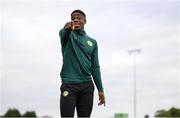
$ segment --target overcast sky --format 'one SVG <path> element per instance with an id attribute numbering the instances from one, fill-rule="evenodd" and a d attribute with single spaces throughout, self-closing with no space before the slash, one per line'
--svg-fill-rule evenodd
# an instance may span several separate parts
<path id="1" fill-rule="evenodd" d="M 99 56 L 101 69 L 102 79 L 105 91 L 106 99 L 106 107 L 98 106 L 97 88 L 95 92 L 94 106 L 92 116 L 97 117 L 111 117 L 116 113 L 128 113 L 131 118 L 133 115 L 133 56 L 128 54 L 128 50 L 135 49 L 141 49 L 141 53 L 136 55 L 137 103 L 137 116 L 142 117 L 147 114 L 153 116 L 156 111 L 162 109 L 168 109 L 174 106 L 180 108 L 180 52 L 179 48 L 180 44 L 180 0 L 143 0 L 125 0 L 101 1 L 97 2 L 93 1 L 67 0 L 68 1 L 52 0 L 1 0 L 1 20 L 0 57 L 0 115 L 4 114 L 8 108 L 18 108 L 22 114 L 28 110 L 35 110 L 38 116 L 49 115 L 55 117 L 59 117 L 59 104 L 61 80 L 59 76 L 62 64 L 61 46 L 58 31 L 63 27 L 66 22 L 70 21 L 70 13 L 75 9 L 81 9 L 87 14 L 87 23 L 85 29 L 87 34 L 97 40 L 99 48 Z"/>

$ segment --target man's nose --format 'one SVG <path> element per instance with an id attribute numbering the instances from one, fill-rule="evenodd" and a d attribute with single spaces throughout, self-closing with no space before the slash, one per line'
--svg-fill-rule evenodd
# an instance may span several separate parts
<path id="1" fill-rule="evenodd" d="M 78 22 L 78 19 L 76 18 L 75 17 L 74 22 Z"/>

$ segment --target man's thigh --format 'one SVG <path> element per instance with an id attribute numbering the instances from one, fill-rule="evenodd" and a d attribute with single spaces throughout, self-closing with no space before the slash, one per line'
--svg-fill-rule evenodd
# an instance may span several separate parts
<path id="1" fill-rule="evenodd" d="M 79 95 L 77 101 L 77 113 L 78 117 L 90 117 L 92 110 L 93 105 L 94 91 L 94 87 L 93 83 L 89 83 L 84 85 L 83 85 L 82 89 L 83 87 L 83 89 Z"/>
<path id="2" fill-rule="evenodd" d="M 74 91 L 75 87 L 70 85 L 66 85 L 62 84 L 61 87 L 61 94 L 60 103 L 60 107 L 61 117 L 73 117 L 74 115 L 75 108 L 77 101 L 77 94 L 75 90 Z"/>

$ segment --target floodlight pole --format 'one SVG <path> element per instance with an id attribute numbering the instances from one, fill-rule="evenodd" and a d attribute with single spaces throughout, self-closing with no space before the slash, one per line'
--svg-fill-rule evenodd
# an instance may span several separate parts
<path id="1" fill-rule="evenodd" d="M 136 55 L 141 53 L 141 49 L 132 49 L 127 52 L 131 55 L 133 55 L 133 113 L 134 117 L 132 118 L 136 118 L 137 112 L 137 106 L 136 103 L 137 105 L 137 100 L 136 91 L 137 93 L 136 86 L 136 78 L 137 80 L 136 75 Z"/>

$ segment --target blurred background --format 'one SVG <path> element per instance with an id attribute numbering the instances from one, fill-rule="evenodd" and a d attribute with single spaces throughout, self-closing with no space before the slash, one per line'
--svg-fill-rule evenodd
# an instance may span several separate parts
<path id="1" fill-rule="evenodd" d="M 59 108 L 60 90 L 61 80 L 59 75 L 62 64 L 62 58 L 59 31 L 64 26 L 66 22 L 70 21 L 70 15 L 73 10 L 80 9 L 86 13 L 87 19 L 87 23 L 85 27 L 86 34 L 97 40 L 99 48 L 99 58 L 103 83 L 106 97 L 106 107 L 98 106 L 97 88 L 95 92 L 94 105 L 92 115 L 94 117 L 100 117 L 107 118 L 115 116 L 118 113 L 125 113 L 130 117 L 134 117 L 134 113 L 141 118 L 146 115 L 153 117 L 156 111 L 163 109 L 167 110 L 173 107 L 180 108 L 180 52 L 179 48 L 180 44 L 180 0 L 103 0 L 99 1 L 85 0 L 31 0 L 1 0 L 0 5 L 0 20 L 1 24 L 0 43 L 0 116 L 4 115 L 9 108 L 17 108 L 22 114 L 29 110 L 34 110 L 38 116 L 47 116 L 60 117 Z"/>

